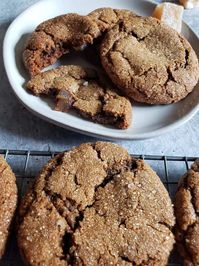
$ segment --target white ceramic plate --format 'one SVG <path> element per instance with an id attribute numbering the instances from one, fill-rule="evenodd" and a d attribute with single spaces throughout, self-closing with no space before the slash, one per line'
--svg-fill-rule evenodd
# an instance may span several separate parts
<path id="1" fill-rule="evenodd" d="M 64 13 L 72 12 L 76 12 L 80 14 L 85 14 L 97 8 L 105 6 L 109 7 L 130 9 L 141 15 L 150 15 L 155 6 L 153 2 L 138 0 L 97 0 L 93 1 L 89 0 L 42 0 L 33 5 L 15 19 L 8 29 L 4 41 L 3 52 L 5 68 L 11 85 L 16 95 L 27 108 L 35 114 L 42 118 L 59 126 L 78 132 L 89 135 L 110 139 L 141 139 L 154 137 L 174 129 L 188 121 L 199 109 L 199 83 L 190 95 L 180 102 L 175 104 L 164 106 L 150 106 L 133 103 L 133 122 L 131 127 L 126 130 L 121 130 L 110 127 L 97 124 L 81 118 L 71 113 L 65 113 L 53 111 L 49 104 L 41 98 L 30 95 L 24 88 L 24 83 L 28 80 L 27 72 L 24 67 L 22 61 L 22 54 L 24 43 L 28 33 L 32 32 L 38 24 L 45 20 Z M 199 42 L 197 37 L 191 29 L 183 22 L 183 35 L 189 40 L 199 57 Z M 69 63 L 70 59 L 66 56 L 63 63 Z M 56 66 L 61 63 L 59 60 Z"/>

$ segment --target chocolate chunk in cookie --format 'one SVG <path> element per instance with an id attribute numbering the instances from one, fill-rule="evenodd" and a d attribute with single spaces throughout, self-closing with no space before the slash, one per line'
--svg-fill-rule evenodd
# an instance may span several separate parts
<path id="1" fill-rule="evenodd" d="M 137 160 L 133 158 L 121 147 L 115 144 L 103 142 L 81 144 L 72 150 L 58 155 L 47 164 L 41 172 L 33 186 L 27 194 L 21 204 L 19 216 L 18 235 L 18 243 L 25 262 L 29 265 L 134 265 L 166 265 L 171 250 L 174 242 L 174 237 L 171 230 L 174 224 L 173 208 L 167 191 L 157 175 L 143 160 Z"/>
<path id="2" fill-rule="evenodd" d="M 176 194 L 174 208 L 175 206 L 175 214 L 177 223 L 176 228 L 176 237 L 178 249 L 184 261 L 184 266 L 195 266 L 199 265 L 199 159 L 191 167 L 191 169 L 180 179 L 178 190 Z"/>
<path id="3" fill-rule="evenodd" d="M 188 41 L 174 30 L 154 18 L 148 17 L 128 16 L 107 33 L 102 42 L 100 50 L 102 64 L 112 81 L 129 97 L 137 101 L 152 104 L 167 104 L 179 101 L 185 97 L 191 92 L 198 81 L 199 73 L 199 68 L 197 56 Z"/>
<path id="4" fill-rule="evenodd" d="M 55 110 L 60 111 L 65 111 L 72 109 L 78 112 L 82 116 L 99 123 L 113 125 L 119 128 L 124 129 L 129 127 L 131 123 L 132 109 L 130 101 L 124 97 L 120 96 L 112 85 L 106 84 L 100 78 L 94 70 L 84 68 L 77 66 L 63 66 L 56 69 L 50 70 L 35 76 L 27 83 L 27 88 L 35 94 L 40 95 L 44 94 L 48 95 L 52 94 L 55 95 L 56 101 L 56 105 Z"/>
<path id="5" fill-rule="evenodd" d="M 0 259 L 4 253 L 8 237 L 10 232 L 10 228 L 16 208 L 17 204 L 17 193 L 16 178 L 10 167 L 7 163 L 3 158 L 4 157 L 0 156 Z"/>

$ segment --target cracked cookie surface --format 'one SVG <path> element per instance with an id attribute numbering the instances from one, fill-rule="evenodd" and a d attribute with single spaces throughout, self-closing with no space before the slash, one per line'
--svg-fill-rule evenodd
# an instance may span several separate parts
<path id="1" fill-rule="evenodd" d="M 143 161 L 134 159 L 121 147 L 115 144 L 103 142 L 83 144 L 70 151 L 58 155 L 47 164 L 41 172 L 32 187 L 26 195 L 20 206 L 18 224 L 18 241 L 21 253 L 27 265 L 133 265 L 166 265 L 171 250 L 175 241 L 171 230 L 174 224 L 174 219 L 172 205 L 166 189 L 154 171 Z"/>
<path id="2" fill-rule="evenodd" d="M 5 250 L 6 245 L 9 234 L 11 224 L 17 205 L 17 193 L 16 178 L 10 167 L 7 163 L 3 158 L 4 157 L 0 156 L 0 192 L 1 190 L 0 197 L 0 259 L 3 254 Z"/>
<path id="3" fill-rule="evenodd" d="M 195 266 L 199 265 L 199 204 L 199 159 L 191 167 L 191 169 L 180 179 L 178 190 L 176 194 L 174 208 L 175 206 L 176 226 L 176 238 L 178 249 L 184 261 L 184 266 Z"/>
<path id="4" fill-rule="evenodd" d="M 93 39 L 99 34 L 99 30 L 96 24 L 92 22 L 90 18 L 76 14 L 71 13 L 71 14 L 62 15 L 46 21 L 40 24 L 36 29 L 29 37 L 23 54 L 24 62 L 26 67 L 29 71 L 32 76 L 40 72 L 43 68 L 55 63 L 58 58 L 67 53 L 72 49 L 81 49 L 81 47 L 87 44 L 92 43 Z"/>
<path id="5" fill-rule="evenodd" d="M 154 18 L 148 17 L 129 16 L 108 31 L 103 39 L 100 50 L 102 65 L 114 83 L 129 97 L 137 101 L 152 104 L 167 104 L 179 101 L 185 97 L 191 92 L 198 81 L 199 75 L 199 68 L 197 56 L 188 41 L 174 30 Z"/>
<path id="6" fill-rule="evenodd" d="M 97 26 L 100 31 L 100 33 L 102 33 L 108 30 L 109 30 L 119 22 L 119 21 L 129 17 L 130 16 L 137 16 L 135 13 L 129 10 L 123 9 L 117 9 L 107 8 L 103 7 L 105 8 L 100 8 L 95 10 L 88 14 L 88 16 Z"/>
<path id="7" fill-rule="evenodd" d="M 95 122 L 112 125 L 119 128 L 124 129 L 129 127 L 131 123 L 132 113 L 132 109 L 130 101 L 124 97 L 120 96 L 115 89 L 114 85 L 110 85 L 102 80 L 94 70 L 77 66 L 61 66 L 61 67 L 38 74 L 31 79 L 27 84 L 27 89 L 37 95 L 49 95 L 54 94 L 56 98 L 56 105 L 55 110 L 60 111 L 66 111 L 70 109 L 74 110 L 82 116 L 90 119 Z"/>
<path id="8" fill-rule="evenodd" d="M 109 8 L 101 8 L 94 11 L 87 16 L 83 16 L 73 13 L 68 14 L 59 16 L 46 21 L 40 24 L 35 30 L 29 37 L 23 55 L 24 62 L 26 67 L 29 71 L 32 76 L 36 75 L 38 73 L 44 68 L 54 63 L 63 55 L 69 53 L 73 49 L 77 50 L 81 50 L 85 45 L 93 43 L 93 40 L 100 36 L 105 31 L 109 29 L 115 25 L 121 17 L 129 16 L 127 15 L 133 12 L 125 10 L 116 10 Z"/>

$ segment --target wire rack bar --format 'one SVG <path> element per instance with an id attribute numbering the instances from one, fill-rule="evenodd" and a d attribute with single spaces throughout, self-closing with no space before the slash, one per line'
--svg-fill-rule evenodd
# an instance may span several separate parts
<path id="1" fill-rule="evenodd" d="M 46 151 L 28 150 L 14 150 L 4 149 L 0 149 L 0 154 L 6 156 L 6 157 L 9 155 L 14 155 L 39 156 L 47 156 L 51 157 L 61 152 L 62 151 Z M 199 155 L 198 157 L 194 156 L 174 156 L 156 155 L 147 155 L 141 154 L 143 155 L 137 154 L 132 154 L 135 158 L 139 158 L 147 160 L 165 160 L 165 156 L 166 157 L 166 161 L 183 161 L 187 162 L 194 161 L 199 158 Z"/>

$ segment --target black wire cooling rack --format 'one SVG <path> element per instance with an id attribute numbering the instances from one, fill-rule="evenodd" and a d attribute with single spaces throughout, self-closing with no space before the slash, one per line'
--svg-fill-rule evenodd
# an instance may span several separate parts
<path id="1" fill-rule="evenodd" d="M 0 155 L 3 155 L 12 168 L 17 178 L 17 182 L 20 198 L 24 194 L 28 187 L 32 182 L 45 163 L 51 158 L 60 152 L 54 151 L 55 152 L 47 151 L 19 150 L 0 149 Z M 166 187 L 172 199 L 175 194 L 179 178 L 189 169 L 191 164 L 197 159 L 197 157 L 175 156 L 142 155 L 133 154 L 132 156 L 136 158 L 140 158 L 146 160 L 159 176 Z M 14 234 L 10 238 L 7 249 L 6 253 L 0 262 L 0 266 L 14 266 L 23 265 L 17 248 L 16 241 Z M 177 266 L 181 265 L 180 259 L 177 253 L 174 251 L 170 259 L 169 266 Z"/>

